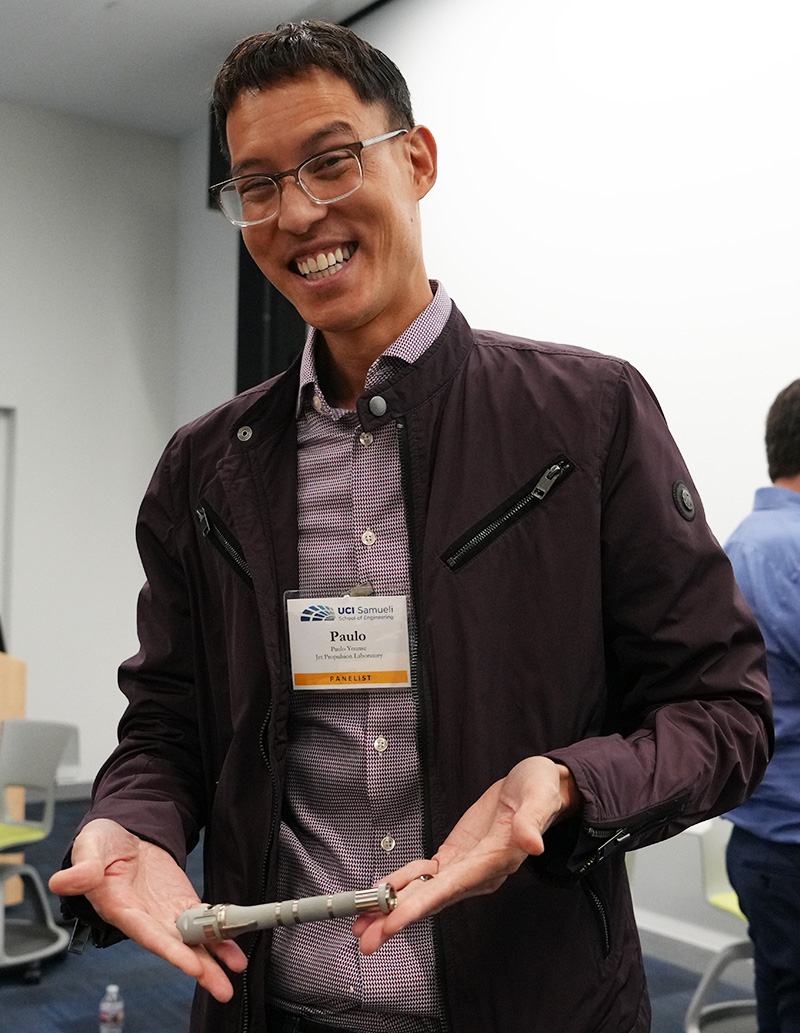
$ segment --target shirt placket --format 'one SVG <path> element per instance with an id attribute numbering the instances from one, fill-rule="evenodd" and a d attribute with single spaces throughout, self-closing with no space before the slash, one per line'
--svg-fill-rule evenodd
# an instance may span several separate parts
<path id="1" fill-rule="evenodd" d="M 422 836 L 413 817 L 422 812 L 415 735 L 416 723 L 414 701 L 411 691 L 378 691 L 367 693 L 362 744 L 372 829 L 373 882 L 379 882 L 395 869 L 422 855 Z M 402 502 L 396 495 L 401 482 L 395 425 L 388 424 L 371 433 L 359 428 L 354 435 L 352 470 L 353 531 L 359 582 L 371 584 L 376 595 L 408 595 L 407 539 Z M 365 1006 L 380 1007 L 390 976 L 387 958 L 378 955 L 358 958 Z"/>
<path id="2" fill-rule="evenodd" d="M 421 785 L 416 740 L 416 705 L 412 691 L 350 693 L 345 707 L 323 698 L 308 701 L 311 716 L 297 707 L 293 752 L 295 771 L 287 778 L 287 798 L 299 818 L 300 836 L 295 847 L 291 834 L 282 841 L 283 871 L 289 896 L 314 868 L 315 826 L 331 844 L 331 857 L 325 861 L 326 870 L 335 872 L 337 858 L 348 884 L 368 885 L 423 854 Z M 401 489 L 400 462 L 395 426 L 391 423 L 371 433 L 361 428 L 356 412 L 330 409 L 315 382 L 298 434 L 298 442 L 313 451 L 300 459 L 299 504 L 305 544 L 301 544 L 301 591 L 310 594 L 345 594 L 356 585 L 369 583 L 376 595 L 404 595 L 409 603 L 408 543 Z M 417 1033 L 429 1023 L 416 1015 L 430 1015 L 437 1007 L 436 985 L 429 980 L 434 954 L 430 920 L 417 923 L 374 955 L 362 956 L 345 922 L 340 929 L 300 926 L 284 944 L 280 929 L 276 938 L 281 947 L 280 975 L 274 985 L 292 999 L 296 989 L 319 982 L 318 965 L 307 971 L 307 960 L 323 954 L 339 959 L 320 980 L 319 1001 L 322 1008 L 329 993 L 338 1001 L 360 1001 L 364 1010 L 352 1018 L 353 1027 L 374 1033 L 386 1027 L 383 1011 L 402 1013 L 390 1025 L 395 1033 Z M 310 790 L 330 763 L 364 775 L 349 782 L 336 802 Z M 366 388 L 372 391 L 397 372 L 397 360 L 380 359 L 369 373 Z M 329 757 L 318 752 L 320 726 L 338 746 Z M 329 830 L 326 815 L 339 813 L 345 800 L 346 827 L 336 818 Z M 300 892 L 324 892 L 320 885 Z M 340 855 L 340 840 L 348 845 Z M 416 356 L 402 356 L 403 364 Z"/>
<path id="3" fill-rule="evenodd" d="M 402 592 L 403 586 L 392 584 L 387 572 L 392 544 L 389 540 L 390 531 L 379 501 L 379 484 L 387 475 L 387 456 L 379 451 L 382 438 L 390 428 L 386 427 L 374 433 L 357 428 L 353 441 L 352 473 L 353 529 L 358 582 L 371 584 L 376 594 Z M 362 741 L 372 822 L 374 878 L 381 877 L 378 873 L 394 856 L 397 843 L 396 815 L 391 814 L 389 786 L 393 782 L 392 773 L 396 751 L 393 747 L 391 729 L 394 694 L 373 693 L 368 695 Z"/>

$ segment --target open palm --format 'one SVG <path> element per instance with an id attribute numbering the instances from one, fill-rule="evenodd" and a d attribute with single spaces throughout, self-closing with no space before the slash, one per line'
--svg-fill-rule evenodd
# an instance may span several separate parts
<path id="1" fill-rule="evenodd" d="M 367 954 L 374 952 L 393 935 L 412 922 L 468 897 L 494 892 L 523 862 L 527 856 L 541 854 L 544 849 L 543 834 L 554 821 L 574 811 L 580 804 L 569 770 L 543 757 L 531 757 L 516 765 L 506 777 L 493 784 L 463 816 L 431 860 L 413 861 L 386 878 L 398 892 L 398 907 L 388 915 L 369 914 L 359 917 L 352 929 L 360 939 L 361 950 Z M 434 879 L 420 882 L 420 875 L 435 875 Z"/>
<path id="2" fill-rule="evenodd" d="M 139 839 L 113 821 L 98 819 L 87 824 L 75 840 L 72 852 L 72 866 L 52 875 L 49 888 L 61 896 L 85 895 L 101 918 L 147 949 L 168 961 L 195 979 L 219 1000 L 226 1001 L 232 996 L 232 987 L 218 960 L 234 971 L 243 971 L 247 961 L 240 948 L 230 941 L 210 946 L 190 947 L 182 943 L 174 922 L 182 911 L 199 903 L 197 893 L 186 875 L 169 854 L 158 846 Z"/>

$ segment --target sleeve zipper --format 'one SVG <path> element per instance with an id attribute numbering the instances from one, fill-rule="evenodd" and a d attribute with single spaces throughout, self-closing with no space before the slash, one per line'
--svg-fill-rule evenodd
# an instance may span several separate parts
<path id="1" fill-rule="evenodd" d="M 583 826 L 583 832 L 589 837 L 598 840 L 602 840 L 596 850 L 577 870 L 577 875 L 582 876 L 608 857 L 634 836 L 636 836 L 668 823 L 684 811 L 687 803 L 686 797 L 682 797 L 659 809 L 658 814 L 649 816 L 646 820 L 633 823 L 629 826 L 612 829 L 604 829 L 594 826 Z"/>

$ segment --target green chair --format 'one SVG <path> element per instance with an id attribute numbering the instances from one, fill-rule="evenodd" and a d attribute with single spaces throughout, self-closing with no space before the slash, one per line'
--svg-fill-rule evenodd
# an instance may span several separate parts
<path id="1" fill-rule="evenodd" d="M 68 745 L 77 742 L 78 729 L 72 725 L 33 720 L 5 718 L 0 726 L 0 852 L 22 850 L 50 835 L 54 818 L 56 774 Z M 39 981 L 41 960 L 65 949 L 69 941 L 69 933 L 56 924 L 44 885 L 38 873 L 30 864 L 0 864 L 0 969 L 11 966 L 25 966 L 25 978 L 31 981 Z M 9 812 L 7 788 L 21 787 L 41 801 L 38 818 L 15 819 Z M 5 882 L 17 876 L 22 880 L 23 898 L 21 903 L 9 906 L 5 905 Z"/>

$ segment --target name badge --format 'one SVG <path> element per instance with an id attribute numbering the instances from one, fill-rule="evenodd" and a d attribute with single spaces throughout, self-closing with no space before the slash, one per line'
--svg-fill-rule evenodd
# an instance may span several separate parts
<path id="1" fill-rule="evenodd" d="M 303 598 L 286 598 L 286 606 L 294 688 L 298 690 L 357 690 L 396 689 L 410 687 L 410 658 L 406 596 L 387 596 Z"/>

